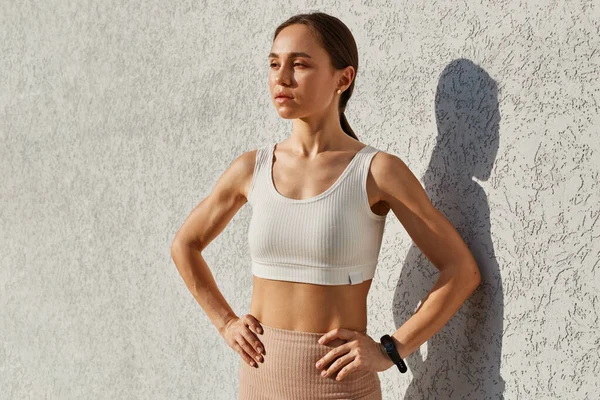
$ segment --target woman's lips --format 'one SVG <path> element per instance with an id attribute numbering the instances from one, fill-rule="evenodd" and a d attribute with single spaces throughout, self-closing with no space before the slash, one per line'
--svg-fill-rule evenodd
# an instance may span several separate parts
<path id="1" fill-rule="evenodd" d="M 291 98 L 290 97 L 280 96 L 278 97 L 276 97 L 275 101 L 279 103 L 281 103 L 285 102 L 289 100 L 291 100 Z"/>

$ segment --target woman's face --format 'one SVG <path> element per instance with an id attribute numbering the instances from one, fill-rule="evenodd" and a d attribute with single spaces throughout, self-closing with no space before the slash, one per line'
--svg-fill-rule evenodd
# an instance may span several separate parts
<path id="1" fill-rule="evenodd" d="M 316 113 L 321 113 L 332 108 L 337 108 L 338 100 L 336 91 L 340 85 L 339 80 L 342 71 L 336 71 L 331 65 L 329 55 L 313 37 L 308 27 L 302 24 L 294 24 L 283 29 L 278 35 L 273 43 L 269 57 L 269 83 L 271 98 L 280 116 L 287 119 L 299 118 Z M 293 98 L 282 102 L 277 102 L 276 95 L 282 91 Z"/>

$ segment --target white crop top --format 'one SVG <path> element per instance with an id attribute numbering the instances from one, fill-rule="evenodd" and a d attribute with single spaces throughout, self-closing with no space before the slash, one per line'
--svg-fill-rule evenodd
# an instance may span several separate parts
<path id="1" fill-rule="evenodd" d="M 253 210 L 248 231 L 249 248 L 252 262 L 252 273 L 258 277 L 271 279 L 327 285 L 357 284 L 374 277 L 382 241 L 386 216 L 376 214 L 370 209 L 366 189 L 367 178 L 372 158 L 379 150 L 369 145 L 362 148 L 353 158 L 333 185 L 319 195 L 305 199 L 294 199 L 283 196 L 275 188 L 272 177 L 273 154 L 276 143 L 258 148 L 254 171 L 247 199 Z"/>

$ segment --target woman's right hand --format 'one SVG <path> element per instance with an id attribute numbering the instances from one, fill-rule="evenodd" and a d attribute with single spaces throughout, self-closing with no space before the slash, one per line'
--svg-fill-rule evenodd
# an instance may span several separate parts
<path id="1" fill-rule="evenodd" d="M 252 314 L 246 314 L 240 318 L 235 317 L 228 321 L 221 333 L 222 336 L 230 347 L 240 354 L 243 360 L 253 367 L 259 367 L 255 360 L 260 362 L 264 362 L 262 355 L 264 351 L 264 346 L 254 332 L 261 333 L 264 331 L 257 320 Z M 250 325 L 255 331 L 250 330 Z"/>

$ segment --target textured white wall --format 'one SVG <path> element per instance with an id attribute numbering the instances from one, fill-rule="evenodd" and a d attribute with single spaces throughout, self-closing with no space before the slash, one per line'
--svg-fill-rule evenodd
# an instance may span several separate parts
<path id="1" fill-rule="evenodd" d="M 448 324 L 407 360 L 410 372 L 402 376 L 394 367 L 380 375 L 385 399 L 589 399 L 598 397 L 600 288 L 599 131 L 600 13 L 598 1 L 413 2 L 409 1 L 282 2 L 160 1 L 2 1 L 0 16 L 0 170 L 2 174 L 0 225 L 0 397 L 10 399 L 235 399 L 239 356 L 225 344 L 186 288 L 170 258 L 169 246 L 178 227 L 238 154 L 289 135 L 291 123 L 278 117 L 268 95 L 267 58 L 274 27 L 295 13 L 318 9 L 341 18 L 354 33 L 361 54 L 356 87 L 346 113 L 360 140 L 401 157 L 418 176 L 433 201 L 465 237 L 483 272 L 484 282 Z M 413 244 L 394 215 L 389 215 L 379 264 L 369 298 L 369 330 L 375 338 L 391 332 L 407 320 L 436 279 L 436 270 Z M 251 210 L 246 204 L 204 254 L 223 293 L 239 316 L 248 312 L 252 283 L 246 233 Z"/>

